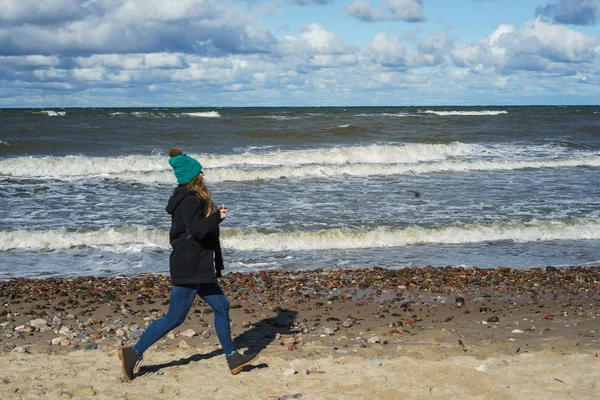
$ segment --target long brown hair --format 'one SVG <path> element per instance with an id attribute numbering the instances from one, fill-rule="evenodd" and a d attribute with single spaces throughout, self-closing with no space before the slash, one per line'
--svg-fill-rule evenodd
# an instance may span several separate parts
<path id="1" fill-rule="evenodd" d="M 203 199 L 206 205 L 205 212 L 205 217 L 207 217 L 216 211 L 216 207 L 214 203 L 211 198 L 210 192 L 206 186 L 201 172 L 191 181 L 184 186 L 187 188 L 195 192 L 197 196 Z"/>
<path id="2" fill-rule="evenodd" d="M 212 200 L 210 192 L 206 186 L 201 172 L 193 179 L 185 185 L 186 188 L 196 193 L 196 195 L 204 200 L 206 206 L 205 211 L 205 217 L 207 217 L 216 211 L 216 206 Z M 169 156 L 172 157 L 183 154 L 183 150 L 174 147 L 169 150 Z"/>

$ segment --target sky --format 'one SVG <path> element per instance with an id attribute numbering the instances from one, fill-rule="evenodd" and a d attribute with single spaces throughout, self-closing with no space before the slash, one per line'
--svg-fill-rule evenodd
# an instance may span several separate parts
<path id="1" fill-rule="evenodd" d="M 0 107 L 144 107 L 357 106 L 484 105 L 600 105 L 600 0 L 197 0 L 0 0 Z"/>

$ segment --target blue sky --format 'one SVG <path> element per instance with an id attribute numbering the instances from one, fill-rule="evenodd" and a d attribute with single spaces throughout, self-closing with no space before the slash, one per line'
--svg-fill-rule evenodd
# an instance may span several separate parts
<path id="1" fill-rule="evenodd" d="M 0 0 L 0 107 L 268 106 L 457 105 L 600 104 L 600 0 L 220 0 Z"/>

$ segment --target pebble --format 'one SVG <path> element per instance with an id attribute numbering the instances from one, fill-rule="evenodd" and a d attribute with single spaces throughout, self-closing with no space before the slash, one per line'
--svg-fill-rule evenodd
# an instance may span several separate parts
<path id="1" fill-rule="evenodd" d="M 297 399 L 302 398 L 302 393 L 295 393 L 297 394 L 288 395 L 284 395 L 280 397 L 279 396 L 279 400 Z"/>
<path id="2" fill-rule="evenodd" d="M 374 359 L 376 360 L 367 360 L 366 363 L 370 365 L 379 366 L 380 366 L 384 363 L 383 362 L 382 360 L 378 360 Z"/>
<path id="3" fill-rule="evenodd" d="M 487 372 L 488 370 L 487 366 L 483 364 L 481 365 L 480 366 L 475 368 L 477 371 L 482 372 Z"/>
<path id="4" fill-rule="evenodd" d="M 349 352 L 347 350 L 339 349 L 335 351 L 338 353 L 341 354 L 348 354 Z"/>
<path id="5" fill-rule="evenodd" d="M 48 322 L 44 319 L 34 319 L 29 322 L 29 323 L 31 327 L 38 328 L 46 327 L 49 325 Z"/>
<path id="6" fill-rule="evenodd" d="M 26 347 L 22 346 L 18 346 L 20 347 L 16 347 L 11 350 L 12 353 L 18 353 L 25 354 L 29 353 L 29 352 Z"/>
<path id="7" fill-rule="evenodd" d="M 511 333 L 515 333 L 517 334 L 524 333 L 524 331 L 519 329 L 515 329 L 511 331 Z"/>
<path id="8" fill-rule="evenodd" d="M 291 368 L 287 369 L 283 372 L 284 377 L 285 376 L 290 376 L 295 374 L 298 372 L 295 369 Z"/>
<path id="9" fill-rule="evenodd" d="M 186 337 L 190 338 L 198 335 L 198 334 L 195 330 L 191 329 L 187 329 L 179 334 L 179 336 Z"/>
<path id="10" fill-rule="evenodd" d="M 178 344 L 177 347 L 182 348 L 190 348 L 190 346 L 185 340 L 181 340 Z"/>
<path id="11" fill-rule="evenodd" d="M 374 336 L 367 339 L 367 342 L 371 344 L 376 343 L 380 343 L 381 340 L 380 339 L 378 336 Z"/>

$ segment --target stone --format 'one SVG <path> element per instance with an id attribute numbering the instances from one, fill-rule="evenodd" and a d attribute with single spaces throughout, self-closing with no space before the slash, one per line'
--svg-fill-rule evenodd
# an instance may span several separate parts
<path id="1" fill-rule="evenodd" d="M 179 336 L 186 337 L 190 338 L 198 335 L 197 332 L 192 329 L 188 329 L 182 332 L 181 332 Z"/>
<path id="2" fill-rule="evenodd" d="M 18 347 L 16 347 L 11 350 L 12 353 L 16 353 L 25 354 L 29 353 L 29 352 L 26 347 L 20 346 Z"/>
<path id="3" fill-rule="evenodd" d="M 47 320 L 39 318 L 41 319 L 34 319 L 29 322 L 30 326 L 35 328 L 39 328 L 46 327 L 49 325 Z"/>

